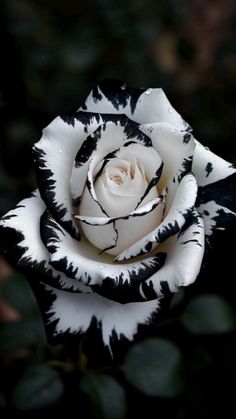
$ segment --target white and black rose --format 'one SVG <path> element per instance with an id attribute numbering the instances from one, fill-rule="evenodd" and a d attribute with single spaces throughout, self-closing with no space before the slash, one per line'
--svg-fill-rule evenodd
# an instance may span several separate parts
<path id="1" fill-rule="evenodd" d="M 44 319 L 49 340 L 57 343 L 71 335 L 89 334 L 96 327 L 104 345 L 112 349 L 113 341 L 134 339 L 142 325 L 147 325 L 154 321 L 166 297 L 195 281 L 201 269 L 203 257 L 208 247 L 213 245 L 215 231 L 223 233 L 235 219 L 236 208 L 235 167 L 217 156 L 194 139 L 190 127 L 170 104 L 162 89 L 133 89 L 118 81 L 106 80 L 93 89 L 79 110 L 70 115 L 58 116 L 43 132 L 42 138 L 33 147 L 35 160 L 38 188 L 31 197 L 22 201 L 0 220 L 1 246 L 7 257 L 24 272 L 31 272 L 29 280 L 38 300 Z"/>

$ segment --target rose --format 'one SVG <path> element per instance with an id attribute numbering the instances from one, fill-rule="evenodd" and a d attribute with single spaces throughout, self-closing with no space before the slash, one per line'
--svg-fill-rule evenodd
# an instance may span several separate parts
<path id="1" fill-rule="evenodd" d="M 196 141 L 191 133 L 191 128 L 172 107 L 161 89 L 132 89 L 117 81 L 108 80 L 94 88 L 79 111 L 69 115 L 57 117 L 43 132 L 43 136 L 34 147 L 34 153 L 38 184 L 38 190 L 29 198 L 24 200 L 0 220 L 1 243 L 6 255 L 18 268 L 31 273 L 29 282 L 36 294 L 45 322 L 48 338 L 54 343 L 68 336 L 88 333 L 96 327 L 100 330 L 104 345 L 110 347 L 115 338 L 132 340 L 137 333 L 140 325 L 150 323 L 159 311 L 164 297 L 195 281 L 201 268 L 204 252 L 214 241 L 214 232 L 224 231 L 235 217 L 235 168 Z"/>

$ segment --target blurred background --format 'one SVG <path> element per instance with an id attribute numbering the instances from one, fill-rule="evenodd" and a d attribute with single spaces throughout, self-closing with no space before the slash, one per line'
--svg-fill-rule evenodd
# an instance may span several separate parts
<path id="1" fill-rule="evenodd" d="M 107 77 L 118 78 L 133 86 L 162 87 L 173 105 L 193 127 L 196 138 L 226 159 L 236 163 L 235 137 L 236 125 L 235 97 L 236 93 L 236 8 L 234 0 L 119 0 L 66 0 L 0 0 L 0 32 L 1 54 L 0 77 L 1 146 L 0 157 L 0 216 L 6 212 L 35 187 L 31 150 L 32 144 L 40 138 L 41 130 L 57 115 L 77 108 L 95 83 Z M 151 418 L 153 408 L 157 418 L 197 419 L 208 418 L 217 413 L 234 419 L 236 412 L 234 401 L 236 385 L 236 324 L 234 272 L 235 245 L 231 245 L 235 230 L 230 232 L 207 262 L 200 280 L 185 292 L 180 292 L 173 300 L 170 312 L 138 346 L 133 346 L 126 357 L 112 366 L 90 360 L 80 348 L 76 356 L 66 347 L 48 347 L 35 300 L 25 279 L 9 267 L 2 257 L 0 261 L 0 369 L 0 410 L 3 417 L 41 417 L 42 413 L 58 414 L 75 408 L 80 418 L 120 419 L 142 413 Z"/>

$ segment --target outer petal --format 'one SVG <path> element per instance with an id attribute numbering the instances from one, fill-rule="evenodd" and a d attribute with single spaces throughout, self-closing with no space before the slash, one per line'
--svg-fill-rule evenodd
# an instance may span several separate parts
<path id="1" fill-rule="evenodd" d="M 220 181 L 225 178 L 235 173 L 236 171 L 235 166 L 218 156 L 205 147 L 195 139 L 196 146 L 194 155 L 193 159 L 193 163 L 192 170 L 197 180 L 199 186 L 204 186 Z"/>
<path id="2" fill-rule="evenodd" d="M 163 265 L 165 258 L 165 254 L 161 253 L 141 261 L 131 263 L 117 264 L 113 263 L 111 256 L 107 255 L 98 255 L 96 249 L 84 240 L 80 242 L 72 238 L 56 221 L 51 218 L 49 214 L 45 214 L 45 216 L 42 220 L 42 227 L 41 232 L 43 240 L 49 251 L 50 255 L 50 263 L 56 269 L 63 272 L 70 277 L 80 281 L 82 284 L 91 286 L 100 285 L 106 280 L 110 281 L 114 287 L 124 284 L 130 284 L 139 283 L 147 279 Z"/>
<path id="3" fill-rule="evenodd" d="M 214 200 L 210 201 L 199 205 L 198 208 L 199 213 L 203 215 L 202 216 L 204 221 L 206 238 L 206 242 L 209 247 L 212 248 L 214 244 L 215 240 L 215 236 L 217 235 L 219 240 L 219 246 L 222 242 L 222 234 L 226 229 L 233 230 L 236 226 L 236 213 L 225 207 L 217 204 Z"/>
<path id="4" fill-rule="evenodd" d="M 201 145 L 200 143 L 196 142 L 196 150 L 193 162 L 193 170 L 196 174 L 197 179 L 200 186 L 198 190 L 198 196 L 196 205 L 199 212 L 202 214 L 204 221 L 206 233 L 206 242 L 211 247 L 215 244 L 217 236 L 220 244 L 224 230 L 233 228 L 236 224 L 236 170 L 234 166 L 216 155 Z"/>
<path id="5" fill-rule="evenodd" d="M 81 119 L 79 113 L 71 117 L 58 117 L 52 121 L 48 127 L 43 130 L 43 135 L 39 142 L 35 144 L 34 149 L 35 162 L 37 171 L 37 178 L 40 192 L 42 197 L 45 202 L 47 207 L 58 221 L 62 223 L 73 235 L 77 230 L 73 222 L 71 215 L 71 210 L 72 202 L 70 188 L 70 181 L 73 164 L 75 156 L 78 150 L 86 136 L 97 128 L 103 121 L 99 115 L 92 117 L 88 113 L 87 117 Z"/>
<path id="6" fill-rule="evenodd" d="M 79 112 L 68 116 L 60 116 L 53 120 L 51 124 L 43 130 L 42 138 L 34 146 L 34 153 L 37 177 L 40 193 L 48 208 L 55 218 L 73 235 L 79 235 L 71 213 L 72 201 L 70 182 L 74 160 L 78 151 L 82 145 L 86 137 L 94 131 L 108 119 L 116 122 L 123 119 L 121 115 L 117 116 L 109 116 Z M 89 145 L 86 149 L 82 148 L 80 155 L 83 163 L 87 161 L 91 152 L 96 146 L 96 142 L 89 138 Z M 128 119 L 123 117 L 126 121 Z M 80 182 L 80 178 L 77 182 Z"/>
<path id="7" fill-rule="evenodd" d="M 93 341 L 96 334 L 96 330 L 103 343 L 112 356 L 113 343 L 117 340 L 132 340 L 137 333 L 140 325 L 149 324 L 153 321 L 153 317 L 159 312 L 160 303 L 157 299 L 153 301 L 145 301 L 141 303 L 132 303 L 124 305 L 110 300 L 96 294 L 73 294 L 58 290 L 40 282 L 35 290 L 41 310 L 44 316 L 48 338 L 51 343 L 59 343 L 66 339 L 72 335 L 92 335 Z M 97 340 L 96 345 L 100 344 Z"/>
<path id="8" fill-rule="evenodd" d="M 23 200 L 12 210 L 8 212 L 5 216 L 0 219 L 0 235 L 1 247 L 6 253 L 11 262 L 26 273 L 31 272 L 41 273 L 44 277 L 46 282 L 59 289 L 64 289 L 76 292 L 91 292 L 90 287 L 84 288 L 81 284 L 62 273 L 55 271 L 49 264 L 49 255 L 47 250 L 43 245 L 40 235 L 40 218 L 45 210 L 45 206 L 37 191 L 31 197 Z"/>
<path id="9" fill-rule="evenodd" d="M 85 101 L 84 105 L 80 109 L 88 112 L 109 113 L 124 113 L 131 119 L 139 123 L 164 122 L 164 121 L 169 123 L 179 130 L 185 130 L 190 127 L 182 118 L 179 114 L 171 105 L 162 89 L 157 88 L 153 89 L 144 89 L 146 88 L 135 89 L 131 88 L 122 82 L 117 80 L 107 79 L 102 82 L 93 89 Z"/>
<path id="10" fill-rule="evenodd" d="M 169 289 L 172 292 L 177 292 L 180 286 L 186 286 L 195 281 L 200 271 L 201 266 L 204 253 L 204 243 L 205 239 L 204 230 L 204 224 L 201 216 L 194 210 L 187 224 L 178 236 L 177 242 L 173 242 L 167 255 L 166 261 L 162 269 L 142 284 L 140 284 L 140 292 L 142 290 L 147 299 L 153 298 L 162 295 L 165 287 Z"/>
<path id="11" fill-rule="evenodd" d="M 160 250 L 166 254 L 165 262 L 161 268 L 151 276 L 139 284 L 135 282 L 127 286 L 127 284 L 122 284 L 115 287 L 105 279 L 100 286 L 94 286 L 93 289 L 98 293 L 110 299 L 124 303 L 135 301 L 155 300 L 157 298 L 167 297 L 170 293 L 177 292 L 180 286 L 186 286 L 191 283 L 194 282 L 200 270 L 204 253 L 204 226 L 202 218 L 194 209 L 184 227 L 178 235 L 173 236 L 160 245 Z"/>

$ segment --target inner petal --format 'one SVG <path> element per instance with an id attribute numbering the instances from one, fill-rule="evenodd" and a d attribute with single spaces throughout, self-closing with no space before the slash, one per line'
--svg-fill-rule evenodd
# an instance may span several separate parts
<path id="1" fill-rule="evenodd" d="M 133 211 L 138 203 L 147 186 L 147 182 L 144 169 L 141 163 L 136 158 L 131 160 L 131 161 L 123 159 L 114 158 L 109 161 L 103 170 L 102 174 L 97 179 L 94 184 L 96 196 L 99 202 L 110 217 L 113 217 L 126 215 Z M 156 190 L 155 197 L 158 195 Z"/>
<path id="2" fill-rule="evenodd" d="M 117 160 L 117 162 L 114 161 L 112 165 L 108 163 L 103 172 L 102 177 L 103 175 L 103 180 L 106 185 L 113 186 L 127 185 L 129 182 L 132 175 L 133 169 L 132 171 L 130 167 L 131 165 L 129 161 L 116 159 L 111 159 L 113 160 Z"/>

